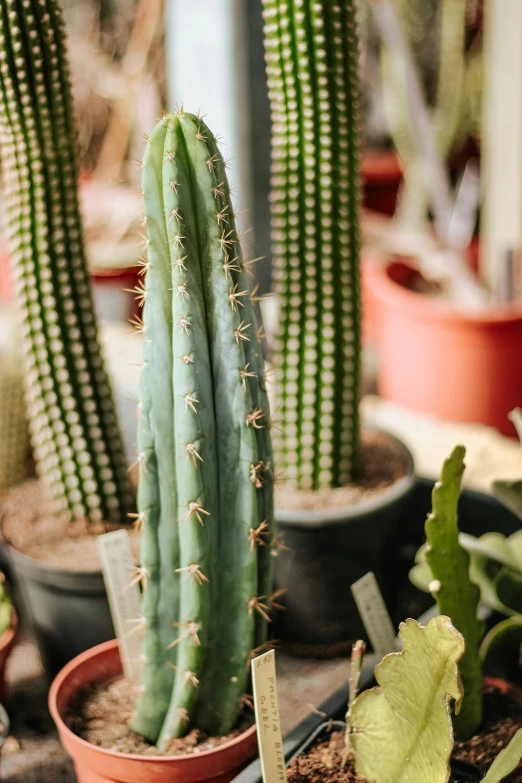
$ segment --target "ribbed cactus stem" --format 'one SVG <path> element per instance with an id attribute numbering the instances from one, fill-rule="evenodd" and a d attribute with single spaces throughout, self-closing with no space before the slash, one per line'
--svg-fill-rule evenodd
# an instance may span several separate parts
<path id="1" fill-rule="evenodd" d="M 270 608 L 271 565 L 270 548 L 273 531 L 273 471 L 262 353 L 258 342 L 256 320 L 238 238 L 224 164 L 213 135 L 200 118 L 183 112 L 165 117 L 151 133 L 143 163 L 143 183 L 148 251 L 144 289 L 144 343 L 138 440 L 141 468 L 137 505 L 143 526 L 143 567 L 147 577 L 143 603 L 144 649 L 143 693 L 137 704 L 133 728 L 162 746 L 194 725 L 212 734 L 227 733 L 236 722 L 248 675 L 248 658 L 254 646 L 265 638 L 266 615 Z"/>
<path id="2" fill-rule="evenodd" d="M 76 518 L 124 522 L 133 502 L 111 390 L 97 339 L 96 321 L 83 242 L 77 194 L 77 170 L 69 70 L 67 61 L 64 24 L 57 0 L 0 0 L 0 113 L 1 155 L 7 197 L 9 241 L 14 281 L 21 315 L 28 409 L 36 460 L 40 473 L 44 475 L 61 510 Z"/>
<path id="3" fill-rule="evenodd" d="M 274 436 L 274 447 L 287 479 L 306 489 L 341 485 L 353 479 L 357 468 L 359 445 L 360 303 L 359 280 L 359 149 L 358 41 L 356 23 L 356 0 L 286 0 L 264 0 L 266 58 L 273 127 L 272 225 L 276 286 L 280 307 L 280 329 L 275 348 L 280 425 Z"/>

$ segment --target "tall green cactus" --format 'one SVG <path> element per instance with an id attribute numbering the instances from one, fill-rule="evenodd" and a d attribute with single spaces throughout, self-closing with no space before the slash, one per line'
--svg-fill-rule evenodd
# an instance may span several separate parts
<path id="1" fill-rule="evenodd" d="M 248 676 L 248 661 L 251 651 L 266 640 L 266 619 L 271 607 L 271 544 L 273 524 L 273 476 L 268 403 L 264 382 L 263 359 L 258 340 L 255 315 L 237 233 L 224 163 L 213 136 L 200 118 L 181 112 L 166 116 L 152 131 L 143 162 L 143 188 L 147 233 L 143 325 L 144 340 L 138 444 L 141 471 L 138 495 L 139 519 L 143 526 L 142 571 L 145 587 L 143 603 L 144 651 L 143 693 L 138 702 L 132 728 L 162 745 L 194 725 L 213 734 L 227 733 L 235 724 Z"/>
<path id="2" fill-rule="evenodd" d="M 358 44 L 355 0 L 264 0 L 266 58 L 273 127 L 272 226 L 276 288 L 280 305 L 280 326 L 275 348 L 280 426 L 274 437 L 274 446 L 287 478 L 303 488 L 341 485 L 355 478 L 359 448 L 360 302 L 359 265 L 359 133 Z"/>
<path id="3" fill-rule="evenodd" d="M 88 516 L 91 520 L 123 521 L 133 502 L 114 405 L 97 338 L 96 322 L 83 242 L 77 194 L 77 168 L 70 82 L 63 22 L 58 0 L 0 0 L 0 148 L 7 197 L 9 242 L 16 293 L 21 314 L 28 408 L 36 460 L 61 510 L 68 511 L 73 518 Z"/>

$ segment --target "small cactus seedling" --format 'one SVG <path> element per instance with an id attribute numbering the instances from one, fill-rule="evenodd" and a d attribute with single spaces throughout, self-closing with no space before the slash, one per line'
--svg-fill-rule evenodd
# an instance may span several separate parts
<path id="1" fill-rule="evenodd" d="M 143 331 L 144 339 L 138 443 L 140 467 L 138 510 L 143 532 L 143 570 L 147 580 L 143 601 L 144 655 L 143 692 L 138 701 L 132 728 L 162 746 L 194 726 L 212 734 L 226 734 L 236 723 L 247 681 L 251 651 L 266 641 L 266 624 L 277 595 L 271 595 L 271 547 L 273 531 L 273 477 L 268 400 L 264 386 L 263 360 L 257 336 L 256 319 L 235 224 L 224 163 L 212 133 L 199 117 L 181 112 L 166 116 L 152 131 L 143 161 L 143 182 L 148 252 L 144 291 Z"/>
<path id="2" fill-rule="evenodd" d="M 276 289 L 279 300 L 279 333 L 276 340 L 274 358 L 277 380 L 278 426 L 273 437 L 279 463 L 289 481 L 303 488 L 344 485 L 356 475 L 359 449 L 359 389 L 361 317 L 359 271 L 359 129 L 358 38 L 356 20 L 356 0 L 304 2 L 300 0 L 264 0 L 266 60 L 273 128 L 272 177 L 272 227 Z"/>
<path id="3" fill-rule="evenodd" d="M 8 231 L 13 274 L 21 320 L 28 409 L 36 462 L 61 509 L 75 518 L 124 522 L 133 502 L 113 399 L 97 339 L 96 321 L 85 254 L 77 193 L 77 170 L 69 71 L 66 53 L 64 25 L 58 0 L 0 0 L 0 147 L 7 199 Z"/>

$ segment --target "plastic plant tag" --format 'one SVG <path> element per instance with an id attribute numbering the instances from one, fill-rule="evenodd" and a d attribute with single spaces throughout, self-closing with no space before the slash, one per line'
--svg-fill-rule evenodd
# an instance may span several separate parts
<path id="1" fill-rule="evenodd" d="M 351 589 L 358 610 L 369 638 L 373 651 L 381 657 L 396 650 L 396 642 L 394 628 L 375 576 L 373 572 L 368 572 L 365 576 L 352 584 Z"/>
<path id="2" fill-rule="evenodd" d="M 123 670 L 126 677 L 136 677 L 141 673 L 141 635 L 134 632 L 138 628 L 141 615 L 141 597 L 138 578 L 132 578 L 136 572 L 128 532 L 122 529 L 98 536 L 97 540 L 104 580 L 108 596 L 111 614 L 117 638 L 118 638 Z"/>
<path id="3" fill-rule="evenodd" d="M 260 758 L 264 783 L 286 783 L 286 770 L 278 705 L 275 662 L 275 651 L 271 650 L 253 659 L 251 664 L 252 672 L 253 691 L 258 741 Z"/>

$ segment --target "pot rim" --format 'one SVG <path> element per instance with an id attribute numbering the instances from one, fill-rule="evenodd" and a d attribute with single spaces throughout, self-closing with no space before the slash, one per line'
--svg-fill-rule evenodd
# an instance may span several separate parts
<path id="1" fill-rule="evenodd" d="M 406 473 L 390 487 L 374 497 L 363 500 L 354 505 L 348 505 L 344 507 L 324 510 L 310 509 L 280 509 L 276 507 L 275 516 L 277 524 L 293 528 L 316 529 L 348 523 L 352 523 L 357 520 L 371 515 L 387 506 L 392 505 L 405 497 L 413 490 L 416 480 L 413 456 L 405 444 L 396 436 L 377 426 L 363 425 L 364 430 L 386 434 L 403 452 L 407 461 Z"/>
<path id="2" fill-rule="evenodd" d="M 522 321 L 522 305 L 514 303 L 499 305 L 487 305 L 482 309 L 468 309 L 460 307 L 452 303 L 431 297 L 409 290 L 390 278 L 390 270 L 397 261 L 392 261 L 382 265 L 374 265 L 366 278 L 371 289 L 371 293 L 383 302 L 406 315 L 424 320 L 454 322 L 464 325 L 473 325 L 479 327 L 496 326 Z"/>
<path id="3" fill-rule="evenodd" d="M 31 568 L 34 573 L 34 579 L 48 585 L 54 585 L 54 581 L 50 581 L 53 575 L 63 579 L 80 580 L 84 582 L 84 586 L 90 586 L 89 583 L 94 582 L 92 586 L 95 590 L 103 580 L 101 569 L 94 571 L 78 571 L 61 568 L 37 559 L 26 554 L 15 548 L 2 534 L 1 536 L 7 548 L 9 557 L 13 560 L 16 565 L 21 568 Z"/>
<path id="4" fill-rule="evenodd" d="M 67 737 L 68 741 L 78 745 L 90 752 L 97 753 L 108 758 L 131 762 L 152 763 L 162 766 L 178 762 L 182 764 L 187 764 L 198 759 L 210 758 L 220 751 L 224 751 L 242 742 L 244 738 L 249 737 L 256 732 L 256 723 L 233 739 L 214 748 L 191 754 L 181 754 L 169 756 L 158 756 L 124 753 L 99 747 L 88 742 L 73 732 L 64 722 L 57 705 L 58 694 L 69 676 L 86 661 L 102 653 L 109 652 L 118 647 L 119 641 L 114 639 L 91 648 L 77 656 L 64 666 L 52 682 L 49 692 L 48 703 L 50 713 L 60 733 Z M 77 690 L 88 684 L 82 683 Z"/>

